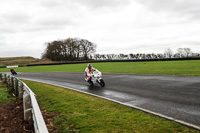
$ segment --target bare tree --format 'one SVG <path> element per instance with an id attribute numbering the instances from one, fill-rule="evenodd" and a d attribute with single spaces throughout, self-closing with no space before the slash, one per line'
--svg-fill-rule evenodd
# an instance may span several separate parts
<path id="1" fill-rule="evenodd" d="M 177 52 L 179 55 L 179 57 L 183 57 L 184 55 L 184 49 L 183 48 L 179 48 L 178 47 Z"/>
<path id="2" fill-rule="evenodd" d="M 162 59 L 160 58 L 164 58 L 164 55 L 162 54 L 157 54 L 157 58 Z"/>
<path id="3" fill-rule="evenodd" d="M 106 59 L 106 55 L 102 54 L 101 56 L 100 54 L 101 58 L 103 58 L 104 61 Z"/>
<path id="4" fill-rule="evenodd" d="M 94 57 L 97 61 L 98 60 L 100 59 L 100 54 L 95 54 Z"/>
<path id="5" fill-rule="evenodd" d="M 89 41 L 85 39 L 81 39 L 81 44 L 84 56 L 84 60 L 88 60 L 88 57 L 89 53 L 95 53 L 96 49 L 96 45 Z"/>
<path id="6" fill-rule="evenodd" d="M 165 49 L 164 53 L 167 58 L 171 58 L 173 56 L 173 52 L 170 48 L 166 48 L 168 49 Z"/>
<path id="7" fill-rule="evenodd" d="M 151 54 L 146 54 L 146 58 L 149 59 L 151 59 Z"/>
<path id="8" fill-rule="evenodd" d="M 106 54 L 107 59 L 112 59 L 110 54 Z"/>
<path id="9" fill-rule="evenodd" d="M 129 54 L 130 58 L 134 58 L 134 54 L 130 53 L 132 54 Z"/>
<path id="10" fill-rule="evenodd" d="M 142 59 L 146 59 L 146 54 L 142 54 Z"/>
<path id="11" fill-rule="evenodd" d="M 123 54 L 119 54 L 119 58 L 122 59 L 126 56 Z"/>
<path id="12" fill-rule="evenodd" d="M 138 52 L 135 57 L 137 58 L 135 59 L 139 59 L 140 54 Z"/>
<path id="13" fill-rule="evenodd" d="M 118 55 L 112 54 L 110 54 L 112 60 L 113 59 Z"/>
<path id="14" fill-rule="evenodd" d="M 184 48 L 184 50 L 186 54 L 187 58 L 191 52 L 191 49 L 189 48 Z"/>

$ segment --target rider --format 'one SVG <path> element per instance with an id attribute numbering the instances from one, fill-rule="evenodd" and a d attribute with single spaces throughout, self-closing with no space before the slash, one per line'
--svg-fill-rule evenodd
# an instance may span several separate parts
<path id="1" fill-rule="evenodd" d="M 15 74 L 15 70 L 14 69 L 10 69 L 10 72 L 13 74 Z"/>
<path id="2" fill-rule="evenodd" d="M 96 69 L 91 66 L 93 65 L 89 64 L 88 64 L 85 70 L 86 78 L 87 81 L 92 84 L 91 77 L 89 76 L 91 72 L 92 74 L 92 71 L 96 71 Z"/>

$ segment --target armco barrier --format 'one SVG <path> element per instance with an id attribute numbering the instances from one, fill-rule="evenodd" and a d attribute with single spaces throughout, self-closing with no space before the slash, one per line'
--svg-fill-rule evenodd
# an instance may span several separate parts
<path id="1" fill-rule="evenodd" d="M 48 130 L 45 123 L 39 107 L 37 101 L 35 97 L 35 95 L 29 87 L 23 82 L 17 78 L 11 75 L 4 74 L 0 73 L 0 81 L 7 85 L 7 88 L 10 89 L 10 90 L 15 97 L 23 98 L 24 117 L 24 120 L 28 121 L 32 121 L 34 126 L 34 129 L 35 133 L 48 133 Z"/>

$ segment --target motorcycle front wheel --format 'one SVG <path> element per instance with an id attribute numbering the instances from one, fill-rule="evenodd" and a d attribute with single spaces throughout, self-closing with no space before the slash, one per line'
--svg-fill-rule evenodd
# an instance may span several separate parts
<path id="1" fill-rule="evenodd" d="M 105 86 L 105 83 L 103 79 L 101 79 L 99 84 L 103 87 Z"/>

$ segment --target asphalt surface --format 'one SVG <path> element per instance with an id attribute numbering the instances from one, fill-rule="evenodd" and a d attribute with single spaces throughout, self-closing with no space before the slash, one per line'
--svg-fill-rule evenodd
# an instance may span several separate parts
<path id="1" fill-rule="evenodd" d="M 72 88 L 104 97 L 118 101 L 127 105 L 132 105 L 138 107 L 176 119 L 195 125 L 200 127 L 200 76 L 175 76 L 153 75 L 147 75 L 125 74 L 103 74 L 103 78 L 105 82 L 105 87 L 101 87 L 98 85 L 94 86 L 90 86 L 84 79 L 84 73 L 52 73 L 18 73 L 17 77 L 32 80 L 38 80 L 42 82 L 50 83 Z"/>

